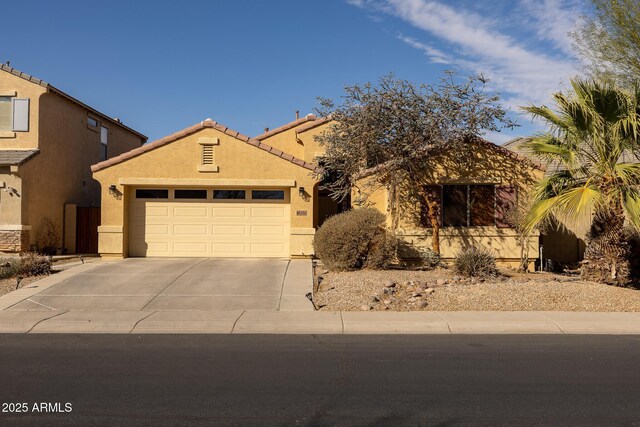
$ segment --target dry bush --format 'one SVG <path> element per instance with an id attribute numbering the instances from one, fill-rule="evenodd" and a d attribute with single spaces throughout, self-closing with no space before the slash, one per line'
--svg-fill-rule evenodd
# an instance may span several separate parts
<path id="1" fill-rule="evenodd" d="M 495 276 L 498 274 L 495 258 L 489 250 L 481 247 L 469 247 L 456 254 L 453 264 L 454 273 L 467 277 L 481 277 L 479 278 Z"/>
<path id="2" fill-rule="evenodd" d="M 18 274 L 26 276 L 34 276 L 51 274 L 51 258 L 34 252 L 28 252 L 20 255 L 20 265 Z"/>
<path id="3" fill-rule="evenodd" d="M 383 268 L 389 265 L 394 256 L 395 250 L 395 240 L 385 227 L 386 216 L 374 208 L 360 208 L 333 216 L 323 223 L 316 233 L 313 245 L 316 254 L 323 262 L 326 267 L 332 270 L 351 270 L 365 268 Z"/>

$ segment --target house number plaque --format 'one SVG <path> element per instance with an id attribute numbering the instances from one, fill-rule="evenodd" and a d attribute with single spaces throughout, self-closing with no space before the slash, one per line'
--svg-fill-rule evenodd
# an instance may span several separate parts
<path id="1" fill-rule="evenodd" d="M 307 210 L 297 210 L 296 213 L 297 216 L 307 216 Z"/>

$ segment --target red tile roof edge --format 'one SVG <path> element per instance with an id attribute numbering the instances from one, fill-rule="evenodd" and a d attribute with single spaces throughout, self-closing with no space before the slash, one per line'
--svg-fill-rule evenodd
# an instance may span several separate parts
<path id="1" fill-rule="evenodd" d="M 168 144 L 205 128 L 213 128 L 255 147 L 302 167 L 314 171 L 319 170 L 316 164 L 306 162 L 291 155 L 283 152 L 254 138 L 251 138 L 210 119 L 206 120 L 181 130 L 157 140 L 112 158 L 91 166 L 91 171 L 96 172 L 114 165 L 118 164 L 147 152 Z"/>
<path id="2" fill-rule="evenodd" d="M 316 116 L 313 114 L 308 114 L 308 115 L 274 129 L 268 131 L 254 137 L 254 139 L 261 140 L 266 139 L 276 134 L 289 130 L 307 122 L 311 121 L 312 122 L 316 120 Z"/>

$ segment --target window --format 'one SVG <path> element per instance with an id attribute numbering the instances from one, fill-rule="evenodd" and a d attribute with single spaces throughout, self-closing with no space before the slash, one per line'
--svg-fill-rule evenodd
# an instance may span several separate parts
<path id="1" fill-rule="evenodd" d="M 189 189 L 183 190 L 175 190 L 174 195 L 176 199 L 207 199 L 207 190 Z"/>
<path id="2" fill-rule="evenodd" d="M 284 200 L 284 190 L 252 190 L 252 199 L 257 200 Z"/>
<path id="3" fill-rule="evenodd" d="M 136 198 L 143 199 L 168 199 L 168 189 L 136 189 Z"/>
<path id="4" fill-rule="evenodd" d="M 467 186 L 447 185 L 443 187 L 443 227 L 460 227 L 467 226 Z"/>
<path id="5" fill-rule="evenodd" d="M 495 203 L 496 195 L 495 186 L 491 185 L 474 185 L 469 187 L 469 222 L 470 226 L 491 226 L 495 225 Z"/>
<path id="6" fill-rule="evenodd" d="M 8 131 L 12 130 L 12 103 L 10 97 L 0 97 L 0 131 Z"/>
<path id="7" fill-rule="evenodd" d="M 246 199 L 246 194 L 245 190 L 213 190 L 213 199 Z"/>
<path id="8" fill-rule="evenodd" d="M 488 226 L 507 227 L 511 226 L 508 220 L 508 212 L 515 203 L 516 195 L 515 187 L 508 186 L 504 187 L 492 185 L 444 185 L 442 186 L 429 186 L 424 189 L 428 193 L 430 201 L 435 202 L 437 206 L 437 214 L 440 218 L 440 224 L 444 227 L 465 227 Z M 431 227 L 427 207 L 423 205 L 421 215 L 421 227 Z"/>
<path id="9" fill-rule="evenodd" d="M 4 97 L 0 97 L 0 131 L 28 132 L 29 128 L 29 98 L 19 98 L 3 96 Z"/>
<path id="10" fill-rule="evenodd" d="M 88 117 L 87 122 L 88 125 L 93 127 L 97 127 L 98 125 L 98 121 L 95 119 L 91 117 Z"/>
<path id="11" fill-rule="evenodd" d="M 108 155 L 108 129 L 105 127 L 101 127 L 100 130 L 100 161 L 103 161 L 107 159 Z"/>

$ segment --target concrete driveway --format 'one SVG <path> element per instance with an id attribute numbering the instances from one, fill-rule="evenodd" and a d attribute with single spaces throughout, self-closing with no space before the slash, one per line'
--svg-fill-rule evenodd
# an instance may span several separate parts
<path id="1" fill-rule="evenodd" d="M 38 311 L 61 310 L 80 310 L 91 311 L 108 310 L 131 311 L 171 311 L 194 310 L 203 311 L 272 310 L 312 309 L 311 304 L 303 296 L 310 291 L 312 284 L 310 260 L 291 261 L 284 259 L 158 258 L 131 258 L 123 260 L 100 263 L 88 270 L 71 276 L 52 286 L 43 286 L 44 289 L 11 306 L 8 310 Z"/>

